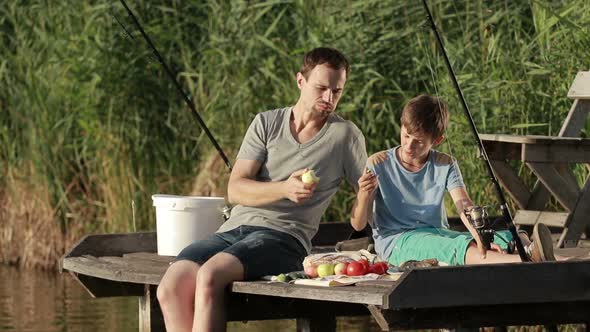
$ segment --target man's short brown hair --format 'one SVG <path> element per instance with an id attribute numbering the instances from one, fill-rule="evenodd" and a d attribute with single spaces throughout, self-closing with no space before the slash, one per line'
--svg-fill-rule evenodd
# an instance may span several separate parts
<path id="1" fill-rule="evenodd" d="M 417 132 L 423 132 L 424 134 L 431 135 L 432 139 L 436 139 L 442 136 L 445 132 L 448 125 L 448 120 L 449 116 L 448 112 L 448 108 L 445 102 L 440 98 L 428 95 L 422 94 L 410 100 L 405 106 L 402 112 L 401 119 L 401 123 L 410 134 Z"/>
<path id="2" fill-rule="evenodd" d="M 311 71 L 318 65 L 326 64 L 331 68 L 336 70 L 344 68 L 348 77 L 349 69 L 349 65 L 348 61 L 344 55 L 339 51 L 335 49 L 326 47 L 319 47 L 307 52 L 304 56 L 302 65 L 299 71 L 305 78 L 307 80 Z"/>

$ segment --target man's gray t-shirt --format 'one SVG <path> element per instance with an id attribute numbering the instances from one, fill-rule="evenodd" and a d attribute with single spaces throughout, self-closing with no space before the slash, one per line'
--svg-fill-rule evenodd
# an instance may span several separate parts
<path id="1" fill-rule="evenodd" d="M 311 239 L 317 231 L 321 217 L 325 213 L 331 198 L 336 192 L 343 178 L 356 188 L 358 179 L 362 174 L 367 158 L 364 135 L 352 122 L 342 119 L 339 115 L 331 114 L 322 128 L 313 138 L 302 145 L 293 137 L 290 128 L 290 119 L 293 107 L 288 107 L 259 113 L 251 124 L 242 143 L 237 159 L 255 160 L 261 163 L 261 167 L 256 177 L 257 181 L 269 182 L 284 181 L 295 171 L 306 168 L 313 169 L 320 180 L 312 198 L 301 203 L 294 203 L 286 198 L 267 205 L 256 207 L 237 205 L 232 209 L 231 216 L 220 228 L 217 232 L 225 232 L 242 225 L 260 226 L 285 232 L 297 238 L 309 253 L 311 248 Z"/>

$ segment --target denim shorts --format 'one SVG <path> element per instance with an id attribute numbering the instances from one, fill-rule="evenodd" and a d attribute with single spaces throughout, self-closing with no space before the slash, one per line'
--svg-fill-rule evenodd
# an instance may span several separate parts
<path id="1" fill-rule="evenodd" d="M 449 265 L 465 265 L 465 256 L 468 248 L 473 239 L 470 233 L 466 232 L 459 232 L 443 228 L 421 228 L 410 231 L 404 232 L 397 238 L 391 255 L 388 260 L 391 263 L 398 266 L 406 261 L 413 260 L 421 260 L 434 258 Z M 510 231 L 504 231 L 497 231 L 493 241 L 503 249 L 507 249 L 507 241 L 513 240 Z"/>
<path id="2" fill-rule="evenodd" d="M 303 270 L 302 262 L 307 253 L 304 247 L 295 237 L 283 232 L 263 227 L 243 225 L 228 231 L 214 234 L 203 240 L 197 241 L 183 249 L 174 261 L 183 260 L 189 260 L 201 265 L 218 253 L 222 252 L 230 254 L 238 258 L 244 267 L 244 280 L 254 280 L 266 275 L 275 275 L 295 271 Z"/>

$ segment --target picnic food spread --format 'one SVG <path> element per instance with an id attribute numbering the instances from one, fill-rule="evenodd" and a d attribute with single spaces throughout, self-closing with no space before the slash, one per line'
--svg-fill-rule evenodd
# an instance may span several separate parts
<path id="1" fill-rule="evenodd" d="M 359 281 L 374 280 L 378 279 L 383 280 L 397 280 L 404 271 L 415 268 L 431 266 L 437 266 L 438 262 L 432 259 L 418 262 L 414 261 L 408 262 L 399 267 L 394 266 L 385 261 L 380 260 L 377 256 L 366 250 L 360 250 L 358 251 L 350 251 L 323 253 L 308 255 L 303 262 L 304 271 L 299 271 L 284 273 L 274 276 L 268 276 L 264 279 L 275 282 L 288 282 L 298 284 L 325 286 L 342 286 L 354 284 Z"/>

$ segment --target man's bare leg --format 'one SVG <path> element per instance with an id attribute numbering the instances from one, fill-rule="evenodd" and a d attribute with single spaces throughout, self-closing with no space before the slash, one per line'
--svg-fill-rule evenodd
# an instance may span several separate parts
<path id="1" fill-rule="evenodd" d="M 199 265 L 189 260 L 182 260 L 172 264 L 167 270 L 160 283 L 157 290 L 157 296 L 164 318 L 167 332 L 184 332 L 191 331 L 193 323 L 194 313 L 194 300 L 196 285 L 197 274 L 199 270 Z"/>
<path id="2" fill-rule="evenodd" d="M 230 254 L 221 252 L 210 259 L 200 268 L 196 279 L 195 310 L 192 332 L 219 331 L 226 331 L 226 321 L 224 304 L 225 288 L 231 282 L 244 279 L 244 268 L 239 259 Z"/>

